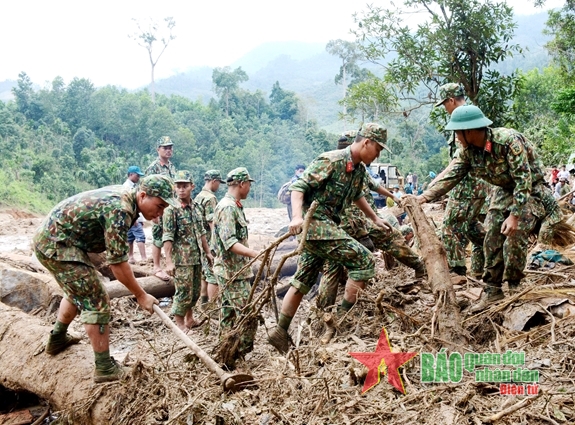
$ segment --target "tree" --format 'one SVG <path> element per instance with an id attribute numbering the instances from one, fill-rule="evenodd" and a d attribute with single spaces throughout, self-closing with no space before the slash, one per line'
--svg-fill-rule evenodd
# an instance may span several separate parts
<path id="1" fill-rule="evenodd" d="M 225 103 L 226 116 L 229 116 L 229 103 L 231 94 L 238 90 L 240 82 L 248 81 L 249 78 L 246 72 L 240 67 L 239 67 L 232 71 L 230 67 L 225 67 L 223 68 L 214 68 L 212 75 L 212 79 L 215 91 Z"/>
<path id="2" fill-rule="evenodd" d="M 548 42 L 546 46 L 555 64 L 557 64 L 565 74 L 571 78 L 575 75 L 575 69 L 574 65 L 575 55 L 575 0 L 567 0 L 564 6 L 558 10 L 550 10 L 548 19 L 544 33 L 553 37 L 551 41 Z"/>
<path id="3" fill-rule="evenodd" d="M 136 23 L 138 31 L 131 36 L 139 45 L 147 50 L 151 67 L 151 94 L 152 102 L 155 103 L 155 83 L 154 74 L 157 63 L 171 41 L 177 37 L 172 32 L 176 24 L 174 19 L 171 17 L 167 17 L 163 19 L 165 27 L 160 27 L 160 24 L 154 20 L 150 18 L 144 27 L 143 23 L 135 19 L 132 20 Z M 161 44 L 159 53 L 154 56 L 154 48 L 158 37 Z"/>
<path id="4" fill-rule="evenodd" d="M 43 113 L 41 104 L 38 102 L 37 97 L 33 89 L 33 84 L 29 77 L 25 72 L 22 72 L 18 75 L 17 86 L 12 89 L 12 93 L 14 94 L 18 111 L 22 113 L 29 120 L 37 121 L 42 117 Z"/>
<path id="5" fill-rule="evenodd" d="M 348 80 L 348 76 L 353 72 L 357 73 L 359 69 L 356 62 L 364 57 L 358 44 L 344 40 L 338 39 L 336 40 L 330 40 L 326 46 L 326 50 L 329 54 L 337 56 L 341 59 L 341 65 L 338 73 L 335 78 L 335 84 L 341 84 L 343 89 L 343 99 L 345 99 L 347 94 Z M 343 109 L 342 116 L 344 119 L 344 125 L 345 127 L 346 104 L 342 103 Z"/>
<path id="6" fill-rule="evenodd" d="M 278 81 L 276 81 L 273 86 L 270 96 L 270 103 L 273 113 L 282 120 L 291 120 L 293 121 L 299 110 L 298 105 L 298 100 L 295 92 L 282 89 Z"/>
<path id="7" fill-rule="evenodd" d="M 402 5 L 392 10 L 370 5 L 365 13 L 354 16 L 358 27 L 352 32 L 357 36 L 360 49 L 369 61 L 382 65 L 385 71 L 384 79 L 392 85 L 407 114 L 412 110 L 434 102 L 437 88 L 444 83 L 455 82 L 462 84 L 470 101 L 485 110 L 496 124 L 505 124 L 509 108 L 509 96 L 513 94 L 517 83 L 516 75 L 503 76 L 493 70 L 493 66 L 516 53 L 522 52 L 519 46 L 510 44 L 515 28 L 512 9 L 503 2 L 471 0 L 404 0 Z M 425 13 L 427 20 L 412 29 L 406 22 L 405 17 L 413 21 L 413 13 Z"/>

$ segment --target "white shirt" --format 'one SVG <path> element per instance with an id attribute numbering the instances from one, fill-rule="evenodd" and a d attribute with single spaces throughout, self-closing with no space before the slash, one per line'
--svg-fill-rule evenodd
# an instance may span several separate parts
<path id="1" fill-rule="evenodd" d="M 558 179 L 564 178 L 568 180 L 566 181 L 569 181 L 570 174 L 569 172 L 565 170 L 566 171 L 561 170 L 558 174 Z"/>

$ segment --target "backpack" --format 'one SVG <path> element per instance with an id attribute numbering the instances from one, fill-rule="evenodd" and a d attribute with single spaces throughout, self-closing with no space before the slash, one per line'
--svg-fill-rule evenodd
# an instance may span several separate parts
<path id="1" fill-rule="evenodd" d="M 277 194 L 277 198 L 282 204 L 286 204 L 286 205 L 291 203 L 291 191 L 289 191 L 289 188 L 292 183 L 290 180 L 282 185 Z"/>

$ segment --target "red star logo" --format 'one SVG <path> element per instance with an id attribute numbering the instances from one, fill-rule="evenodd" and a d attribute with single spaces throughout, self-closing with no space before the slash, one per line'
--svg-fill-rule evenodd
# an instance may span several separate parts
<path id="1" fill-rule="evenodd" d="M 390 345 L 386 329 L 383 327 L 374 353 L 348 353 L 369 368 L 362 390 L 362 394 L 380 382 L 380 371 L 381 367 L 387 368 L 388 382 L 396 388 L 403 394 L 405 394 L 405 389 L 399 373 L 398 369 L 419 353 L 397 353 L 391 352 Z"/>

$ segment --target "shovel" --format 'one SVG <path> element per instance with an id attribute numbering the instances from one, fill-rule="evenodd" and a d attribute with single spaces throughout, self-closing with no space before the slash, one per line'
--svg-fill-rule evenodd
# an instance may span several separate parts
<path id="1" fill-rule="evenodd" d="M 166 314 L 162 311 L 158 305 L 154 305 L 153 308 L 155 313 L 159 316 L 166 326 L 172 330 L 200 359 L 210 371 L 214 372 L 220 379 L 223 387 L 225 391 L 236 392 L 241 390 L 246 387 L 254 384 L 254 379 L 251 375 L 239 373 L 234 374 L 226 372 L 201 348 L 197 345 L 181 330 L 176 326 Z"/>

